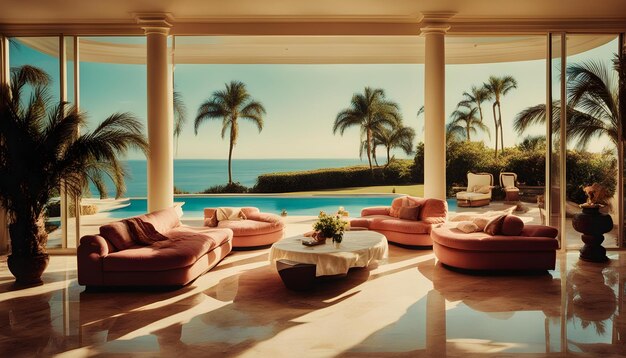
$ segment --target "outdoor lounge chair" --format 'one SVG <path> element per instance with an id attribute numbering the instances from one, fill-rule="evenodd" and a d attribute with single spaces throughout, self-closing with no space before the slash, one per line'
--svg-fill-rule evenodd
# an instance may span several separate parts
<path id="1" fill-rule="evenodd" d="M 510 202 L 515 202 L 519 201 L 519 190 L 516 186 L 517 181 L 517 177 L 516 173 L 510 172 L 500 172 L 500 185 L 505 193 L 505 201 Z"/>
<path id="2" fill-rule="evenodd" d="M 468 172 L 467 176 L 468 180 L 467 190 L 456 193 L 457 203 L 458 207 L 471 207 L 484 206 L 489 204 L 492 196 L 493 180 L 493 175 L 489 173 L 478 173 L 476 174 Z"/>

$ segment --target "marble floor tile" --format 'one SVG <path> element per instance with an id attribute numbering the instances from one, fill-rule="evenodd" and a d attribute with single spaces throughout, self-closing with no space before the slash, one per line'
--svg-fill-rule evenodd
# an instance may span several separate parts
<path id="1" fill-rule="evenodd" d="M 268 250 L 234 252 L 212 270 L 182 289 L 166 292 L 85 292 L 76 280 L 76 257 L 54 255 L 44 276 L 45 285 L 21 290 L 12 290 L 13 279 L 6 267 L 6 257 L 0 257 L 0 357 L 66 356 L 261 357 L 468 357 L 615 356 L 626 357 L 626 252 L 610 252 L 607 265 L 579 261 L 577 252 L 559 253 L 556 270 L 540 275 L 475 275 L 453 271 L 439 264 L 431 250 L 419 251 L 390 246 L 389 259 L 367 269 L 354 269 L 345 277 L 321 281 L 313 291 L 303 293 L 286 290 L 275 269 L 267 262 Z"/>

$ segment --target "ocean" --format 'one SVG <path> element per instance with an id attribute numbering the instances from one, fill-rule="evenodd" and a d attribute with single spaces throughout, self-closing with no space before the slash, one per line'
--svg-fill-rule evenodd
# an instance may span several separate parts
<path id="1" fill-rule="evenodd" d="M 329 158 L 325 159 L 232 159 L 233 181 L 238 182 L 245 186 L 250 187 L 254 186 L 259 175 L 268 173 L 307 170 L 326 168 L 331 168 L 367 164 L 367 160 L 363 161 L 356 159 L 338 159 Z M 226 184 L 228 180 L 228 161 L 220 159 L 174 159 L 174 183 L 177 188 L 192 193 L 200 192 L 212 186 Z M 147 160 L 128 160 L 124 162 L 129 175 L 126 179 L 127 190 L 124 197 L 147 197 Z M 115 194 L 111 184 L 109 183 L 109 196 L 113 198 Z M 94 196 L 98 196 L 93 186 L 91 189 Z"/>

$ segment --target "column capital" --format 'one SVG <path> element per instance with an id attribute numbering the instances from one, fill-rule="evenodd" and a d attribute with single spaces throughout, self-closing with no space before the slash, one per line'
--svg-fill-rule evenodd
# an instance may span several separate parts
<path id="1" fill-rule="evenodd" d="M 420 23 L 420 29 L 421 33 L 425 34 L 434 33 L 445 34 L 450 28 L 449 20 L 456 15 L 456 12 L 448 11 L 443 11 L 439 12 L 422 12 L 422 19 Z"/>
<path id="2" fill-rule="evenodd" d="M 134 16 L 137 23 L 144 30 L 145 34 L 157 34 L 168 35 L 169 31 L 172 26 L 171 21 L 172 23 L 173 17 L 168 13 L 135 13 Z"/>

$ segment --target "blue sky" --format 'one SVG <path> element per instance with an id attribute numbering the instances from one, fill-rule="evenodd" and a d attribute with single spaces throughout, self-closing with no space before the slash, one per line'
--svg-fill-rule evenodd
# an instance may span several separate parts
<path id="1" fill-rule="evenodd" d="M 362 92 L 365 86 L 384 88 L 388 98 L 399 104 L 406 125 L 414 127 L 417 133 L 416 142 L 423 140 L 423 116 L 416 118 L 416 112 L 424 102 L 423 65 L 200 65 L 180 64 L 175 66 L 175 87 L 181 93 L 188 109 L 187 123 L 179 142 L 177 158 L 204 158 L 221 159 L 227 157 L 228 141 L 220 138 L 221 123 L 217 120 L 205 122 L 196 137 L 193 130 L 193 122 L 198 106 L 215 91 L 224 88 L 224 83 L 234 80 L 245 82 L 252 97 L 264 104 L 267 111 L 264 130 L 259 134 L 254 125 L 242 121 L 240 125 L 240 139 L 234 151 L 234 158 L 358 158 L 359 132 L 358 128 L 348 129 L 343 136 L 332 134 L 332 125 L 337 113 L 348 106 L 354 92 Z M 545 102 L 545 60 L 489 64 L 447 65 L 446 70 L 446 113 L 450 115 L 461 98 L 461 94 L 473 85 L 480 85 L 491 75 L 511 75 L 517 79 L 519 87 L 502 99 L 502 112 L 505 131 L 505 145 L 510 146 L 521 141 L 526 134 L 545 134 L 545 128 L 538 127 L 521 136 L 512 131 L 512 120 L 518 112 L 529 106 Z M 93 125 L 114 112 L 121 111 L 134 112 L 145 124 L 146 116 L 146 65 L 128 65 L 82 62 L 81 67 L 81 109 L 87 111 Z M 50 73 L 55 80 L 53 88 L 58 98 L 58 84 L 59 72 L 57 59 L 22 46 L 11 49 L 10 66 L 27 63 L 40 66 Z M 615 41 L 601 47 L 569 58 L 574 61 L 596 58 L 610 59 L 616 48 Z M 493 122 L 490 104 L 484 103 L 485 124 L 491 129 L 491 141 L 483 135 L 474 138 L 485 140 L 487 145 L 493 146 Z M 605 145 L 604 141 L 595 141 L 590 150 L 601 150 Z M 380 148 L 379 157 L 384 157 L 384 151 Z"/>

